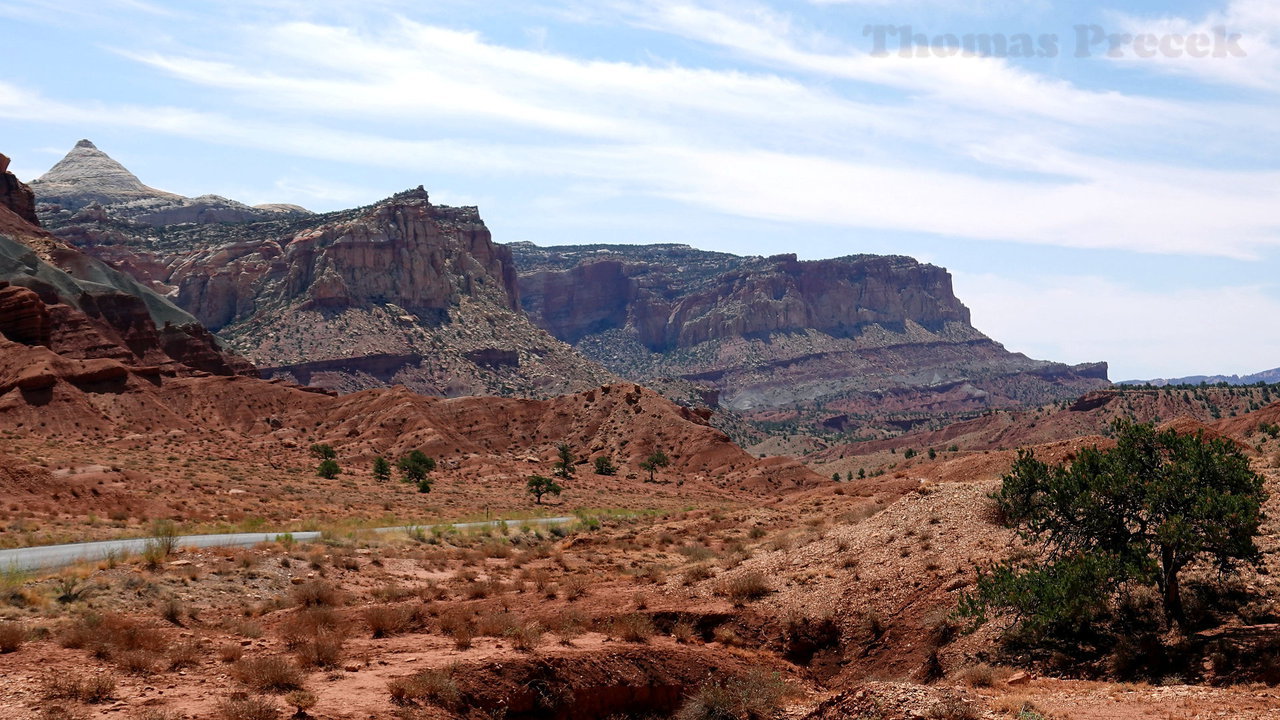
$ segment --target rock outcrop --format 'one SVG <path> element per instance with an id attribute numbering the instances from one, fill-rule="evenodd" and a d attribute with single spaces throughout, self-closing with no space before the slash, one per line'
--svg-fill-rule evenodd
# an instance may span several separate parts
<path id="1" fill-rule="evenodd" d="M 45 198 L 43 188 L 82 187 L 73 177 L 79 159 L 51 172 L 58 184 L 37 184 L 41 215 L 53 232 L 85 253 L 126 270 L 147 287 L 173 301 L 269 374 L 346 392 L 401 383 L 422 393 L 449 396 L 480 394 L 547 396 L 586 389 L 616 378 L 531 323 L 520 308 L 516 269 L 509 248 L 495 243 L 476 208 L 436 206 L 421 187 L 368 207 L 320 215 L 285 212 L 225 222 L 189 222 L 190 218 L 138 213 L 139 203 L 120 188 L 146 187 L 122 180 L 113 185 L 118 202 L 102 204 L 109 194 L 86 189 L 78 196 L 95 198 L 72 213 L 64 193 Z M 71 154 L 104 163 L 96 149 L 80 147 Z"/>
<path id="2" fill-rule="evenodd" d="M 805 262 L 790 254 L 765 258 L 705 252 L 681 245 L 538 247 L 521 243 L 512 247 L 520 272 L 521 305 L 539 325 L 625 378 L 718 398 L 724 406 L 768 422 L 796 422 L 803 406 L 819 428 L 835 414 L 843 417 L 838 429 L 854 431 L 880 421 L 879 426 L 895 430 L 953 414 L 1050 401 L 1107 385 L 1105 364 L 1070 367 L 1013 354 L 971 326 L 969 310 L 955 297 L 947 270 L 903 257 L 865 255 Z"/>
<path id="3" fill-rule="evenodd" d="M 35 207 L 35 199 L 34 192 L 26 185 L 8 171 L 11 159 L 0 153 L 0 205 L 8 208 L 22 220 L 35 226 L 40 224 Z"/>
<path id="4" fill-rule="evenodd" d="M 132 173 L 88 140 L 80 140 L 67 155 L 45 174 L 30 184 L 43 206 L 40 211 L 48 218 L 66 220 L 83 212 L 155 226 L 195 223 L 237 223 L 288 215 L 305 215 L 309 212 L 295 205 L 266 205 L 252 207 L 213 194 L 190 198 L 146 186 Z"/>
<path id="5" fill-rule="evenodd" d="M 86 360 L 107 359 L 127 364 L 161 368 L 170 373 L 201 371 L 223 374 L 255 374 L 255 370 L 247 361 L 223 350 L 213 337 L 192 317 L 129 276 L 69 246 L 19 215 L 32 193 L 10 173 L 0 174 L 0 186 L 12 189 L 0 201 L 0 334 L 12 341 L 31 346 L 43 346 L 63 357 Z"/>
<path id="6" fill-rule="evenodd" d="M 903 257 L 861 256 L 812 262 L 799 262 L 794 254 L 749 259 L 672 245 L 630 249 L 596 247 L 548 249 L 545 254 L 532 246 L 520 245 L 523 274 L 520 281 L 524 307 L 537 322 L 558 337 L 575 342 L 587 336 L 615 329 L 631 329 L 646 348 L 658 352 L 687 348 L 713 340 L 810 329 L 838 337 L 855 337 L 870 326 L 904 328 L 909 321 L 936 333 L 951 323 L 969 325 L 969 311 L 954 296 L 947 271 Z M 569 267 L 562 267 L 565 257 L 583 258 Z M 618 253 L 621 257 L 591 257 L 599 252 Z M 551 253 L 560 257 L 558 263 L 550 260 Z"/>

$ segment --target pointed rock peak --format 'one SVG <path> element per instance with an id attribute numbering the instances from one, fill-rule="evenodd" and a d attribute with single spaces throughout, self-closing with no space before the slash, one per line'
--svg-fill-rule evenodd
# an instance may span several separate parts
<path id="1" fill-rule="evenodd" d="M 73 210 L 86 206 L 94 202 L 105 204 L 152 198 L 175 199 L 179 196 L 148 187 L 122 165 L 100 150 L 90 140 L 79 141 L 67 155 L 31 185 L 39 201 L 59 204 Z"/>

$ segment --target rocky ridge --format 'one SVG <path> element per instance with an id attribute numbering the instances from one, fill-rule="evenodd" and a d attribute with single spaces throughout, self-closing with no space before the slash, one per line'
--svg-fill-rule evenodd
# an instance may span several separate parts
<path id="1" fill-rule="evenodd" d="M 683 381 L 703 388 L 702 395 L 718 398 L 721 405 L 766 421 L 791 421 L 800 407 L 817 408 L 812 417 L 834 422 L 842 431 L 858 425 L 857 416 L 899 415 L 911 422 L 945 414 L 1052 401 L 1108 385 L 1105 363 L 1072 367 L 1012 353 L 971 326 L 969 311 L 953 294 L 949 272 L 905 257 L 860 255 L 805 263 L 792 254 L 761 258 L 706 252 L 680 245 L 629 246 L 607 245 L 540 248 L 529 244 L 512 245 L 520 276 L 521 302 L 534 321 L 617 374 L 642 382 Z"/>
<path id="2" fill-rule="evenodd" d="M 122 269 L 184 309 L 260 367 L 265 374 L 344 391 L 401 384 L 426 394 L 449 396 L 484 394 L 544 397 L 582 390 L 616 378 L 531 323 L 520 309 L 515 267 L 509 249 L 494 242 L 476 208 L 436 206 L 421 187 L 370 206 L 320 215 L 280 214 L 238 222 L 171 222 L 135 213 L 140 184 L 124 179 L 112 193 L 86 189 L 81 197 L 116 198 L 115 203 L 88 205 L 69 213 L 64 196 L 39 194 L 60 185 L 36 184 L 43 221 L 60 237 L 89 254 Z M 87 158 L 101 164 L 111 160 L 94 147 L 79 147 L 50 174 L 59 183 L 80 188 L 74 172 Z"/>

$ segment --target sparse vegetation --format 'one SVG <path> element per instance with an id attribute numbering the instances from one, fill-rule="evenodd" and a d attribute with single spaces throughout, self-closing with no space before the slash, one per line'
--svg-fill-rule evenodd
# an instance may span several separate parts
<path id="1" fill-rule="evenodd" d="M 655 475 L 656 471 L 667 467 L 671 464 L 671 460 L 665 452 L 661 450 L 656 450 L 640 463 L 640 468 L 648 473 L 648 480 L 650 483 L 655 482 Z"/>
<path id="2" fill-rule="evenodd" d="M 542 498 L 546 495 L 552 495 L 559 496 L 563 489 L 554 479 L 535 474 L 528 477 L 526 484 L 526 491 L 535 498 L 536 504 L 542 504 Z"/>
<path id="3" fill-rule="evenodd" d="M 757 672 L 745 677 L 716 678 L 705 683 L 685 703 L 676 715 L 676 720 L 764 720 L 775 717 L 780 710 L 787 691 L 785 682 L 776 674 Z"/>
<path id="4" fill-rule="evenodd" d="M 388 690 L 394 703 L 402 705 L 425 702 L 434 704 L 446 709 L 455 709 L 461 704 L 461 694 L 450 670 L 424 670 L 409 676 L 394 679 L 388 682 Z"/>
<path id="5" fill-rule="evenodd" d="M 238 681 L 259 692 L 284 693 L 302 688 L 304 680 L 302 672 L 284 657 L 276 655 L 253 658 L 245 658 L 235 663 L 232 668 L 232 674 Z"/>

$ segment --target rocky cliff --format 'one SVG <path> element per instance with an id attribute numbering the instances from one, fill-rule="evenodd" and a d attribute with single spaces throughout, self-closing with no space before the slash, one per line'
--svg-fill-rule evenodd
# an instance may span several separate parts
<path id="1" fill-rule="evenodd" d="M 1107 384 L 1105 364 L 1074 367 L 1035 360 L 1010 352 L 971 326 L 968 309 L 954 296 L 949 272 L 905 257 L 862 255 L 806 263 L 789 254 L 765 258 L 706 252 L 680 245 L 539 247 L 519 243 L 512 248 L 519 268 L 522 305 L 535 322 L 623 377 L 696 394 L 766 422 L 788 424 L 807 412 L 809 420 L 834 420 L 841 430 L 867 427 L 892 416 L 918 420 L 1069 397 Z"/>
<path id="2" fill-rule="evenodd" d="M 436 206 L 421 187 L 365 208 L 319 215 L 283 212 L 212 222 L 190 221 L 183 200 L 147 187 L 86 140 L 36 184 L 39 217 L 56 234 L 82 251 L 128 272 L 141 283 L 179 305 L 270 374 L 343 391 L 398 384 L 432 395 L 488 394 L 546 396 L 581 390 L 620 377 L 651 385 L 688 404 L 718 404 L 771 428 L 808 427 L 894 431 L 921 421 L 1069 397 L 1107 384 L 1105 366 L 1069 367 L 1011 353 L 971 326 L 968 309 L 955 297 L 947 270 L 903 257 L 863 255 L 805 263 L 794 256 L 740 257 L 677 245 L 538 248 L 528 244 L 496 245 L 476 209 Z"/>
<path id="3" fill-rule="evenodd" d="M 144 365 L 163 372 L 176 373 L 198 370 L 221 374 L 254 374 L 252 366 L 241 358 L 223 351 L 211 334 L 192 317 L 129 276 L 69 246 L 37 226 L 25 215 L 33 208 L 31 191 L 11 174 L 0 171 L 0 221 L 0 333 L 14 342 L 32 346 L 43 346 L 65 357 L 80 359 L 109 359 L 132 365 Z"/>
<path id="4" fill-rule="evenodd" d="M 529 245 L 519 245 L 522 273 L 520 285 L 526 311 L 541 325 L 560 338 L 575 342 L 602 331 L 629 328 L 650 351 L 665 352 L 719 339 L 810 329 L 838 337 L 854 337 L 870 326 L 904 328 L 909 321 L 936 333 L 951 324 L 968 325 L 969 312 L 952 293 L 950 276 L 945 270 L 904 257 L 860 256 L 813 262 L 799 262 L 794 254 L 755 259 L 703 252 L 680 246 L 553 248 L 543 251 Z"/>
<path id="5" fill-rule="evenodd" d="M 508 248 L 495 243 L 476 209 L 434 205 L 421 187 L 367 207 L 327 214 L 275 213 L 238 222 L 171 222 L 155 214 L 139 215 L 137 194 L 150 191 L 125 170 L 99 171 L 116 163 L 91 145 L 78 148 L 35 185 L 42 219 L 57 235 L 86 253 L 128 271 L 144 285 L 174 301 L 267 373 L 343 391 L 398 384 L 433 395 L 491 394 L 545 396 L 586 389 L 616 378 L 534 325 L 520 309 L 516 268 Z M 97 190 L 93 178 L 115 178 L 106 191 Z M 64 188 L 75 188 L 79 198 L 69 204 Z M 76 172 L 88 163 L 87 179 L 82 182 Z"/>

